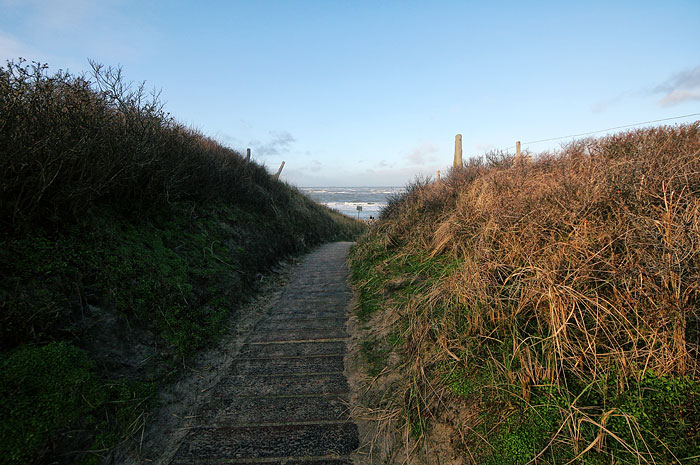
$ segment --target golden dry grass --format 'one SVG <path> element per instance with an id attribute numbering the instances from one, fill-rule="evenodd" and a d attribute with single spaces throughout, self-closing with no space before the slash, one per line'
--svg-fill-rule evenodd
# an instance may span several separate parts
<path id="1" fill-rule="evenodd" d="M 497 155 L 472 161 L 440 183 L 417 182 L 402 197 L 393 199 L 378 225 L 354 253 L 354 267 L 371 261 L 423 279 L 426 284 L 398 301 L 406 322 L 401 349 L 405 360 L 407 398 L 418 399 L 401 403 L 406 410 L 441 408 L 445 380 L 444 365 L 456 365 L 472 376 L 487 373 L 490 381 L 478 392 L 501 390 L 519 396 L 524 406 L 547 385 L 570 402 L 560 408 L 556 430 L 547 431 L 548 451 L 563 442 L 574 455 L 604 450 L 613 442 L 642 462 L 658 459 L 654 447 L 628 443 L 648 437 L 639 418 L 623 409 L 606 406 L 605 399 L 619 398 L 652 375 L 664 379 L 698 380 L 700 265 L 700 123 L 681 126 L 639 130 L 603 138 L 575 141 L 556 153 L 541 154 L 533 161 L 515 165 L 511 156 Z M 437 276 L 400 264 L 414 259 L 426 264 L 432 262 L 457 264 Z M 582 409 L 580 395 L 593 398 L 589 391 L 601 391 L 602 406 L 594 402 Z M 496 413 L 495 431 L 510 417 L 507 409 Z M 627 423 L 625 434 L 606 428 L 606 423 Z M 474 451 L 479 440 L 464 439 L 464 447 Z M 487 395 L 483 398 L 504 400 L 503 396 Z M 474 429 L 478 425 L 458 425 Z"/>

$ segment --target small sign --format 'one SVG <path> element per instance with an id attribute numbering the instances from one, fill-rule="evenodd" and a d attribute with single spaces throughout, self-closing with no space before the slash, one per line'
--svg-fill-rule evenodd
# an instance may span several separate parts
<path id="1" fill-rule="evenodd" d="M 362 206 L 358 205 L 356 208 L 357 211 L 362 211 Z"/>

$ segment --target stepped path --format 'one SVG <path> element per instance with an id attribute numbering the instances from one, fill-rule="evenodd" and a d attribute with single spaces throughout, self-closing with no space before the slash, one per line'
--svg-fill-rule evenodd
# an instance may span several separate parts
<path id="1" fill-rule="evenodd" d="M 251 332 L 237 357 L 215 387 L 206 405 L 201 406 L 196 422 L 182 442 L 170 463 L 174 465 L 197 464 L 248 464 L 333 465 L 350 464 L 349 454 L 358 447 L 358 428 L 348 419 L 349 386 L 343 373 L 347 336 L 345 328 L 348 307 L 352 294 L 347 285 L 347 270 L 345 259 L 351 243 L 340 242 L 325 245 L 310 254 L 295 269 L 279 300 L 258 323 Z"/>

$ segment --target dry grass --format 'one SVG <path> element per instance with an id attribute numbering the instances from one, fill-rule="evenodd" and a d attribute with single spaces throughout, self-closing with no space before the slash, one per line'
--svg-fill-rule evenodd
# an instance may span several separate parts
<path id="1" fill-rule="evenodd" d="M 406 363 L 406 397 L 417 401 L 401 402 L 407 411 L 440 409 L 445 383 L 444 366 L 456 366 L 473 376 L 486 376 L 479 390 L 480 399 L 503 400 L 491 433 L 503 431 L 513 407 L 504 399 L 518 397 L 523 405 L 531 405 L 545 386 L 561 400 L 555 429 L 546 433 L 550 441 L 541 453 L 565 446 L 574 455 L 625 450 L 641 462 L 654 461 L 666 446 L 650 444 L 641 416 L 605 404 L 645 385 L 648 376 L 670 379 L 698 380 L 700 261 L 700 123 L 690 125 L 633 131 L 604 138 L 575 141 L 559 152 L 540 154 L 534 161 L 515 166 L 511 157 L 498 153 L 452 172 L 443 183 L 418 182 L 401 198 L 395 198 L 372 233 L 354 253 L 355 266 L 369 262 L 395 268 L 400 273 L 424 277 L 426 284 L 401 301 L 405 324 L 403 352 Z M 401 264 L 417 256 L 420 262 L 457 263 L 437 276 Z M 476 433 L 462 442 L 469 451 L 480 450 Z M 605 427 L 607 423 L 624 424 L 625 434 Z M 700 418 L 692 417 L 687 431 L 694 431 Z M 476 431 L 476 425 L 458 425 Z M 546 463 L 545 454 L 535 459 Z M 502 390 L 507 396 L 492 394 Z"/>

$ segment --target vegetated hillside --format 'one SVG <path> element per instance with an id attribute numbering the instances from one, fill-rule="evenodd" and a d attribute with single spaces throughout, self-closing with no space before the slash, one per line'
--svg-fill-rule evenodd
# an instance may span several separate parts
<path id="1" fill-rule="evenodd" d="M 597 139 L 576 140 L 557 153 L 545 153 L 519 164 L 508 154 L 492 153 L 453 172 L 441 183 L 415 182 L 404 195 L 393 199 L 369 234 L 354 249 L 351 259 L 354 281 L 360 293 L 358 316 L 369 324 L 361 350 L 374 380 L 364 400 L 403 445 L 387 455 L 414 449 L 418 463 L 455 453 L 458 463 L 492 464 L 559 463 L 697 463 L 700 459 L 700 389 L 698 365 L 700 319 L 700 123 L 640 130 Z"/>
<path id="2" fill-rule="evenodd" d="M 18 61 L 0 69 L 0 334 L 0 455 L 2 463 L 96 463 L 112 446 L 142 429 L 159 382 L 176 373 L 187 357 L 225 332 L 237 305 L 250 298 L 261 275 L 284 257 L 300 253 L 326 240 L 351 239 L 363 230 L 362 224 L 318 205 L 291 186 L 273 179 L 263 166 L 244 160 L 238 153 L 178 124 L 163 110 L 156 96 L 147 97 L 142 86 L 129 86 L 118 71 L 94 65 L 93 77 L 76 77 L 61 71 L 51 75 L 45 66 Z"/>

